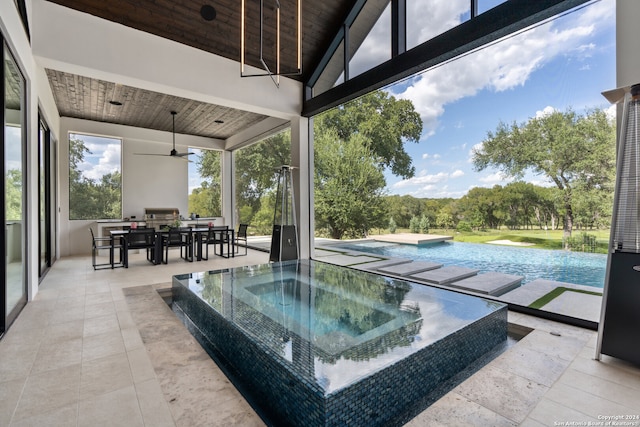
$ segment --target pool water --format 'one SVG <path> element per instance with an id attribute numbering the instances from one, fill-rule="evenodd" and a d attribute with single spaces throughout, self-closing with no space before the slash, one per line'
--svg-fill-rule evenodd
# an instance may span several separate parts
<path id="1" fill-rule="evenodd" d="M 584 253 L 559 250 L 552 250 L 458 242 L 444 242 L 417 246 L 378 242 L 363 242 L 361 243 L 348 243 L 332 246 L 336 248 L 359 251 L 390 257 L 407 258 L 417 261 L 429 261 L 478 269 L 482 273 L 491 271 L 524 276 L 523 284 L 539 278 L 600 288 L 604 286 L 607 256 L 603 254 Z"/>
<path id="2" fill-rule="evenodd" d="M 507 310 L 505 305 L 471 296 L 311 260 L 300 260 L 174 276 L 172 306 L 207 351 L 231 373 L 265 414 L 270 424 L 316 426 L 365 425 L 369 427 L 398 425 L 417 405 L 428 401 L 442 385 L 507 341 Z"/>

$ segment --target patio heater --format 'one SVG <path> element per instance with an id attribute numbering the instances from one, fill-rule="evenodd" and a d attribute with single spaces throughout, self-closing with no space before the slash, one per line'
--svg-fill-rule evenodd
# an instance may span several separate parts
<path id="1" fill-rule="evenodd" d="M 603 303 L 600 321 L 596 359 L 600 359 L 602 353 L 640 365 L 640 83 L 632 86 L 617 89 L 602 93 L 612 103 L 623 102 L 623 112 L 617 149 L 617 171 L 606 278 L 603 295 Z"/>
<path id="2" fill-rule="evenodd" d="M 274 213 L 274 220 L 272 237 L 270 255 L 270 262 L 293 260 L 298 259 L 299 254 L 297 236 L 295 212 L 295 206 L 292 177 L 292 167 L 284 164 L 278 171 L 278 186 L 276 196 L 276 203 Z"/>

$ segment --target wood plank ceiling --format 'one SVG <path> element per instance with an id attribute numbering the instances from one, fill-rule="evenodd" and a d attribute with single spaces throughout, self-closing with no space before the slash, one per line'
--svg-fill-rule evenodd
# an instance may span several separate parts
<path id="1" fill-rule="evenodd" d="M 268 116 L 188 99 L 63 72 L 47 69 L 46 71 L 58 110 L 61 116 L 167 131 L 172 131 L 172 119 L 170 111 L 176 111 L 176 132 L 180 133 L 214 138 L 225 139 L 263 120 Z M 109 101 L 117 101 L 123 105 L 114 105 Z"/>
<path id="2" fill-rule="evenodd" d="M 167 131 L 171 131 L 171 110 L 177 111 L 175 132 L 224 139 L 266 118 L 261 115 L 182 98 L 53 70 L 46 70 L 59 112 L 63 116 Z M 48 1 L 234 60 L 240 62 L 240 0 L 48 0 Z M 302 59 L 304 72 L 310 74 L 347 14 L 352 2 L 342 0 L 302 1 Z M 296 19 L 295 0 L 281 0 L 281 72 L 292 72 L 296 66 Z M 259 0 L 246 0 L 246 63 L 261 68 L 259 58 Z M 275 70 L 275 50 L 268 46 L 275 46 L 275 26 L 265 24 L 263 57 L 270 68 Z M 274 0 L 265 0 L 265 22 L 274 12 Z M 209 12 L 214 8 L 216 17 L 212 20 L 206 20 L 203 8 Z M 108 101 L 120 101 L 122 106 L 111 105 Z M 303 81 L 306 75 L 291 77 Z"/>
<path id="3" fill-rule="evenodd" d="M 240 30 L 241 0 L 48 0 L 54 3 L 96 16 L 234 60 L 240 61 Z M 303 72 L 310 73 L 342 23 L 353 2 L 341 0 L 302 0 L 302 30 Z M 282 15 L 281 63 L 286 71 L 296 67 L 296 0 L 280 0 Z M 259 0 L 246 0 L 246 28 L 247 64 L 259 66 Z M 270 24 L 264 27 L 265 48 L 264 55 L 267 64 L 272 68 L 276 51 L 268 46 L 275 46 L 275 26 Z M 215 19 L 208 21 L 201 16 L 202 6 L 212 6 L 216 13 Z M 265 20 L 273 13 L 275 0 L 264 0 Z M 303 80 L 305 76 L 298 76 L 298 80 Z"/>

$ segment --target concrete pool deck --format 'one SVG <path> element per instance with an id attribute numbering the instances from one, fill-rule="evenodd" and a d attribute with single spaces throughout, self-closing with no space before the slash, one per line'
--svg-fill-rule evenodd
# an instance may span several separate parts
<path id="1" fill-rule="evenodd" d="M 155 289 L 162 288 L 172 274 L 268 262 L 268 254 L 250 250 L 249 256 L 226 259 L 214 257 L 200 263 L 172 262 L 167 265 L 151 266 L 143 255 L 133 255 L 130 269 L 93 271 L 90 256 L 64 258 L 57 261 L 43 280 L 37 298 L 27 306 L 0 343 L 0 425 L 13 427 L 38 425 L 61 426 L 189 426 L 264 426 L 263 422 L 173 314 Z M 599 416 L 618 414 L 640 415 L 640 368 L 606 356 L 599 362 L 594 360 L 596 332 L 517 313 L 509 312 L 509 324 L 532 329 L 529 334 L 409 422 L 407 426 L 552 426 L 555 422 L 596 423 Z"/>

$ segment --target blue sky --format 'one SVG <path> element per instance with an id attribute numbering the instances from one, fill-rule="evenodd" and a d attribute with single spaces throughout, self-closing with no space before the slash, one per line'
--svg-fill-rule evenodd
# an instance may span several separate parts
<path id="1" fill-rule="evenodd" d="M 405 148 L 412 158 L 417 171 L 414 178 L 405 181 L 386 172 L 389 194 L 408 194 L 418 197 L 460 197 L 475 186 L 489 187 L 510 182 L 496 170 L 474 171 L 470 153 L 501 121 L 522 123 L 535 116 L 554 109 L 563 111 L 569 108 L 581 113 L 590 108 L 604 108 L 614 111 L 600 93 L 615 87 L 615 0 L 600 0 L 572 13 L 567 14 L 490 46 L 387 88 L 388 92 L 399 98 L 410 99 L 423 119 L 423 132 L 419 144 L 407 143 Z M 438 17 L 438 22 L 462 21 L 468 12 L 468 0 L 444 0 L 429 3 L 431 14 Z M 359 60 L 366 67 L 384 60 L 384 51 L 377 60 L 374 46 L 379 45 L 387 30 L 384 25 L 374 29 L 363 45 Z M 524 179 L 540 185 L 549 185 L 542 177 L 529 174 Z M 492 2 L 481 2 L 486 7 Z"/>

